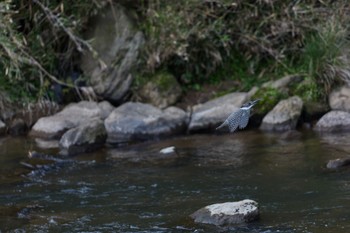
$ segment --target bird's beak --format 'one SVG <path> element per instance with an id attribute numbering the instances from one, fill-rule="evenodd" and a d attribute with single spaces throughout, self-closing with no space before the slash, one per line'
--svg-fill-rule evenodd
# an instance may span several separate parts
<path id="1" fill-rule="evenodd" d="M 261 99 L 257 99 L 257 100 L 252 101 L 252 106 L 253 106 L 258 103 Z"/>

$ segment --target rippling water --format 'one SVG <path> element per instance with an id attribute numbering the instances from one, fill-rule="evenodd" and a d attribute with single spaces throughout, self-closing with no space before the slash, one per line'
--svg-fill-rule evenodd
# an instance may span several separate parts
<path id="1" fill-rule="evenodd" d="M 39 150 L 31 138 L 1 138 L 0 145 L 0 228 L 2 232 L 39 232 L 224 232 L 343 232 L 350 228 L 350 169 L 332 171 L 325 169 L 327 160 L 350 155 L 350 134 L 318 135 L 311 132 L 296 132 L 285 134 L 265 134 L 258 131 L 247 131 L 229 135 L 195 135 L 138 144 L 122 148 L 109 148 L 98 152 L 80 156 L 55 164 L 44 164 L 39 160 L 30 160 L 27 156 L 28 150 Z M 231 201 L 238 201 L 248 198 L 258 202 L 260 206 L 261 218 L 254 223 L 227 228 L 219 228 L 211 226 L 194 224 L 188 216 L 198 209 L 210 204 Z M 169 146 L 176 146 L 177 155 L 160 155 L 159 150 Z M 30 169 L 22 163 L 28 163 L 42 168 Z M 54 154 L 54 150 L 46 152 Z"/>

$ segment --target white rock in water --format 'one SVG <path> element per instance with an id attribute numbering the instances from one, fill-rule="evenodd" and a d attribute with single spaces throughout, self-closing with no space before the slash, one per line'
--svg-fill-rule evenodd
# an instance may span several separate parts
<path id="1" fill-rule="evenodd" d="M 259 216 L 258 203 L 252 200 L 247 199 L 242 201 L 234 202 L 229 202 L 210 205 L 196 211 L 189 217 L 192 217 L 196 223 L 201 223 L 217 225 L 230 225 L 234 224 L 247 223 L 256 220 Z"/>
<path id="2" fill-rule="evenodd" d="M 257 205 L 254 205 L 256 202 L 249 200 L 242 200 L 244 201 L 234 202 L 229 202 L 217 204 L 210 205 L 206 207 L 205 208 L 210 211 L 211 215 L 219 214 L 230 215 L 241 214 L 245 215 L 254 210 L 257 209 Z"/>
<path id="3" fill-rule="evenodd" d="M 176 153 L 175 148 L 174 146 L 172 146 L 164 148 L 159 151 L 160 153 L 165 154 Z"/>

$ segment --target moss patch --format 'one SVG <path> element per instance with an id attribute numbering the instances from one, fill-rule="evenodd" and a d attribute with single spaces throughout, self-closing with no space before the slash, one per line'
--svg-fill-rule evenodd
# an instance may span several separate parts
<path id="1" fill-rule="evenodd" d="M 163 71 L 157 73 L 151 78 L 151 82 L 152 82 L 156 83 L 160 91 L 163 91 L 171 89 L 173 87 L 178 84 L 174 76 L 167 72 Z"/>
<path id="2" fill-rule="evenodd" d="M 288 97 L 288 95 L 279 91 L 280 90 L 273 88 L 270 87 L 266 88 L 262 88 L 257 91 L 252 97 L 251 99 L 260 99 L 260 102 L 254 108 L 255 113 L 259 115 L 264 115 L 268 113 L 279 101 Z"/>

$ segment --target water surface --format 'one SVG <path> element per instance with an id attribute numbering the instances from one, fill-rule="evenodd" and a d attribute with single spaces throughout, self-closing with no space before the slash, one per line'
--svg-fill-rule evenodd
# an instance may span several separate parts
<path id="1" fill-rule="evenodd" d="M 94 153 L 78 156 L 65 161 L 32 170 L 22 164 L 27 163 L 36 166 L 45 163 L 39 160 L 32 161 L 26 156 L 29 150 L 40 150 L 31 138 L 1 138 L 0 143 L 0 227 L 2 232 L 53 232 L 254 232 L 343 232 L 350 227 L 350 170 L 346 169 L 331 171 L 325 168 L 326 162 L 330 159 L 349 156 L 350 148 L 350 134 L 318 135 L 311 132 L 296 132 L 285 134 L 269 134 L 256 131 L 246 131 L 228 135 L 194 135 L 137 144 L 121 148 L 107 148 Z M 252 199 L 259 203 L 261 218 L 254 223 L 226 228 L 219 228 L 206 225 L 194 224 L 188 216 L 198 209 L 210 204 L 237 200 Z M 177 155 L 160 155 L 159 150 L 169 146 L 176 146 Z M 54 154 L 55 150 L 49 152 Z"/>

